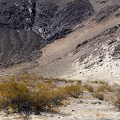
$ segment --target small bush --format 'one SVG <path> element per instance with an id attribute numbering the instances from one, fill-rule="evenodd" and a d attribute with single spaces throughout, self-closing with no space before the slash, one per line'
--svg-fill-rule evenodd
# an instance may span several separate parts
<path id="1" fill-rule="evenodd" d="M 30 100 L 29 90 L 25 84 L 16 82 L 17 81 L 9 81 L 7 82 L 1 83 L 0 86 L 0 96 L 1 94 L 0 99 L 0 106 L 1 108 L 5 108 L 10 107 L 8 108 L 19 109 L 17 108 L 21 109 L 25 109 L 29 108 Z"/>
<path id="2" fill-rule="evenodd" d="M 104 100 L 104 94 L 100 92 L 96 92 L 94 95 L 97 99 L 102 100 Z"/>
<path id="3" fill-rule="evenodd" d="M 94 90 L 92 86 L 90 85 L 84 85 L 84 88 L 90 92 L 93 92 Z"/>
<path id="4" fill-rule="evenodd" d="M 64 90 L 66 94 L 72 97 L 76 97 L 80 95 L 82 92 L 82 87 L 78 84 L 74 85 L 72 85 L 64 87 Z"/>
<path id="5" fill-rule="evenodd" d="M 114 104 L 120 111 L 120 85 L 116 92 L 116 98 L 117 98 L 114 102 Z"/>
<path id="6" fill-rule="evenodd" d="M 107 84 L 103 84 L 97 88 L 97 92 L 112 92 L 112 89 L 110 85 L 106 83 Z"/>
<path id="7" fill-rule="evenodd" d="M 119 110 L 120 112 L 120 98 L 117 98 L 117 100 L 115 100 L 114 104 Z"/>

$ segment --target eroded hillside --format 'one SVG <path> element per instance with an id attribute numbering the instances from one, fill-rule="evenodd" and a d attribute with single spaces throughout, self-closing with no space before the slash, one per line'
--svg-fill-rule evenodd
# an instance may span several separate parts
<path id="1" fill-rule="evenodd" d="M 4 64 L 13 64 L 31 60 L 35 59 L 41 55 L 40 49 L 44 46 L 53 41 L 64 36 L 66 34 L 72 31 L 72 28 L 77 24 L 81 22 L 91 16 L 93 12 L 93 8 L 91 4 L 90 4 L 88 0 L 69 0 L 65 2 L 64 1 L 40 0 L 10 0 L 12 1 L 5 0 L 1 0 L 0 3 L 0 47 L 1 51 L 0 55 L 1 65 Z"/>
<path id="2" fill-rule="evenodd" d="M 1 63 L 4 67 L 4 63 L 18 63 L 24 61 L 33 60 L 30 62 L 26 62 L 16 66 L 4 69 L 2 67 L 2 71 L 1 75 L 20 73 L 26 70 L 29 72 L 34 72 L 45 77 L 57 77 L 69 79 L 94 80 L 96 79 L 110 81 L 119 83 L 120 71 L 120 4 L 119 0 L 101 0 L 103 1 L 95 0 L 65 0 L 67 1 L 59 0 L 55 1 L 53 0 L 43 1 L 45 0 L 27 1 L 25 2 L 17 0 L 12 0 L 11 4 L 7 5 L 7 1 L 4 0 L 0 3 L 5 5 L 4 9 L 1 9 L 1 20 L 0 24 L 1 34 Z M 16 12 L 11 11 L 10 13 L 7 11 L 12 10 L 10 6 L 16 10 Z M 6 20 L 6 24 L 4 23 L 3 19 Z M 19 19 L 21 21 L 19 24 Z M 21 28 L 19 27 L 24 26 Z"/>

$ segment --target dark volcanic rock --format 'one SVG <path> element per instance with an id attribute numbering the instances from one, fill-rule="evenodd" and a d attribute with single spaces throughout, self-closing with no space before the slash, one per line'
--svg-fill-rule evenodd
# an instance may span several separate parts
<path id="1" fill-rule="evenodd" d="M 0 58 L 2 62 L 4 62 L 2 61 L 9 63 L 9 62 L 16 63 L 20 62 L 21 61 L 25 61 L 30 60 L 37 57 L 37 56 L 34 55 L 36 54 L 40 56 L 39 51 L 36 51 L 32 57 L 31 55 L 35 50 L 39 50 L 44 46 L 45 42 L 44 40 L 43 42 L 43 40 L 40 35 L 39 35 L 35 32 L 31 30 L 19 29 L 21 30 L 12 29 L 0 28 L 0 38 L 1 42 L 0 47 L 1 48 L 0 53 L 1 51 Z"/>
<path id="2" fill-rule="evenodd" d="M 59 0 L 0 0 L 0 59 L 1 63 L 7 63 L 5 64 L 17 63 L 23 61 L 31 60 L 36 58 L 41 55 L 40 49 L 47 44 L 58 38 L 62 37 L 69 32 L 71 32 L 73 27 L 78 23 L 82 22 L 85 19 L 92 15 L 93 11 L 92 5 L 90 4 L 88 0 L 66 0 L 66 2 Z"/>
<path id="3" fill-rule="evenodd" d="M 1 0 L 0 3 L 0 27 L 12 28 L 17 29 L 22 29 L 32 27 L 33 22 L 34 24 L 35 6 L 35 2 L 32 0 Z"/>
<path id="4" fill-rule="evenodd" d="M 61 37 L 65 34 L 71 31 L 72 27 L 77 23 L 79 23 L 83 21 L 83 20 L 87 18 L 93 13 L 93 9 L 91 5 L 88 0 L 75 0 L 71 2 L 66 3 L 68 4 L 63 4 L 62 6 L 58 6 L 57 4 L 49 2 L 43 2 L 45 3 L 38 2 L 37 6 L 37 10 L 38 10 L 36 14 L 36 21 L 33 28 L 39 33 L 43 36 L 44 39 L 48 39 L 51 40 L 56 39 Z M 50 7 L 50 11 L 49 9 Z"/>

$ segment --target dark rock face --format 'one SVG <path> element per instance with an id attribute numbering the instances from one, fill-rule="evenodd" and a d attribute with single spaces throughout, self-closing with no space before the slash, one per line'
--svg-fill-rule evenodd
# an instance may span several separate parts
<path id="1" fill-rule="evenodd" d="M 63 36 L 67 33 L 72 31 L 72 29 L 76 24 L 81 22 L 85 19 L 92 15 L 93 11 L 92 5 L 90 4 L 88 0 L 67 0 L 66 2 L 58 0 L 54 1 L 54 0 L 23 0 L 0 0 L 0 60 L 1 62 L 5 62 L 6 64 L 10 63 L 17 63 L 23 61 L 31 60 L 36 57 L 40 56 L 40 49 L 45 45 L 53 41 L 54 40 Z"/>
<path id="2" fill-rule="evenodd" d="M 41 2 L 39 2 L 36 6 L 38 11 L 36 16 L 36 20 L 33 28 L 39 33 L 43 36 L 44 39 L 48 39 L 52 40 L 60 37 L 64 34 L 65 34 L 70 31 L 70 30 L 75 24 L 79 22 L 79 23 L 83 21 L 84 19 L 89 17 L 93 12 L 92 6 L 90 4 L 88 0 L 75 0 L 72 2 L 70 2 L 66 4 L 61 5 L 63 6 L 58 6 L 57 4 L 49 2 L 45 2 L 41 4 Z M 51 8 L 50 10 L 48 9 Z"/>
<path id="3" fill-rule="evenodd" d="M 35 2 L 32 0 L 27 1 L 29 0 L 3 0 L 1 1 L 0 2 L 0 27 L 3 27 L 17 29 L 22 29 L 32 27 L 32 25 L 34 22 L 35 6 Z"/>
<path id="4" fill-rule="evenodd" d="M 19 63 L 21 61 L 25 61 L 30 60 L 37 57 L 36 55 L 40 56 L 40 52 L 39 51 L 35 51 L 35 50 L 39 50 L 43 47 L 44 43 L 44 42 L 41 37 L 41 36 L 38 35 L 38 34 L 31 30 L 19 29 L 21 30 L 12 29 L 0 28 L 0 38 L 1 42 L 0 47 L 1 48 L 0 51 L 1 52 L 0 57 L 2 62 L 5 61 L 3 62 L 10 63 Z M 32 57 L 33 52 L 34 54 Z"/>

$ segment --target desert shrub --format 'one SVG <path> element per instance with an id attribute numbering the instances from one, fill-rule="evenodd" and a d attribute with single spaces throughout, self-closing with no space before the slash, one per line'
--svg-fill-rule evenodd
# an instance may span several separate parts
<path id="1" fill-rule="evenodd" d="M 112 88 L 109 84 L 105 83 L 101 85 L 97 88 L 97 92 L 112 92 Z"/>
<path id="2" fill-rule="evenodd" d="M 81 93 L 82 95 L 82 87 L 78 84 L 74 85 L 71 85 L 64 87 L 64 90 L 66 94 L 72 97 L 76 97 L 80 95 Z"/>
<path id="3" fill-rule="evenodd" d="M 47 82 L 49 83 L 40 82 L 38 77 L 32 75 L 26 74 L 27 75 L 19 76 L 13 76 L 11 77 L 7 80 L 1 83 L 0 84 L 0 108 L 3 109 L 11 108 L 15 110 L 14 111 L 22 113 L 21 112 L 29 113 L 31 111 L 40 111 L 42 110 L 51 108 L 51 106 L 58 105 L 60 105 L 62 100 L 66 99 L 68 97 L 74 97 L 79 96 L 82 92 L 81 86 L 76 84 L 77 85 L 72 85 L 60 87 L 50 82 L 51 83 Z"/>
<path id="4" fill-rule="evenodd" d="M 103 81 L 98 81 L 99 84 L 103 84 L 103 85 L 108 83 Z"/>
<path id="5" fill-rule="evenodd" d="M 10 107 L 14 109 L 19 109 L 17 108 L 21 109 L 24 109 L 29 108 L 30 101 L 29 98 L 30 100 L 29 90 L 25 84 L 16 82 L 17 81 L 6 81 L 8 82 L 1 83 L 0 86 L 0 107 L 3 108 Z"/>
<path id="6" fill-rule="evenodd" d="M 114 91 L 116 92 L 115 95 L 116 93 L 116 98 L 114 102 L 114 104 L 120 111 L 120 85 L 117 90 L 118 91 Z"/>
<path id="7" fill-rule="evenodd" d="M 90 85 L 84 85 L 84 88 L 90 92 L 93 92 L 94 90 L 92 86 Z"/>
<path id="8" fill-rule="evenodd" d="M 77 81 L 77 84 L 81 86 L 82 85 L 82 81 Z"/>
<path id="9" fill-rule="evenodd" d="M 104 84 L 102 85 L 107 84 L 107 82 L 100 80 L 96 80 L 91 82 L 98 84 Z"/>
<path id="10" fill-rule="evenodd" d="M 118 95 L 117 93 L 117 98 L 114 102 L 114 104 L 120 111 L 120 92 Z"/>
<path id="11" fill-rule="evenodd" d="M 104 100 L 104 93 L 99 92 L 95 92 L 94 95 L 94 97 L 100 100 Z"/>

